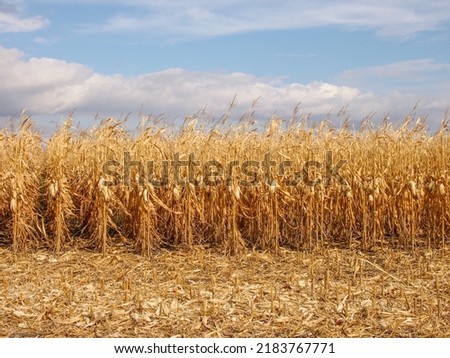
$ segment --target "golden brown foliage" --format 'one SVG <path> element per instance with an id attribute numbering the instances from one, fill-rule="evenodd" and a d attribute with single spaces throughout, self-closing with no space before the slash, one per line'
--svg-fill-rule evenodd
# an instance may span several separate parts
<path id="1" fill-rule="evenodd" d="M 446 122 L 436 134 L 429 134 L 420 123 L 412 125 L 409 117 L 399 129 L 386 122 L 377 129 L 367 123 L 358 131 L 333 128 L 324 122 L 311 127 L 292 121 L 285 126 L 276 118 L 269 121 L 265 130 L 256 130 L 248 118 L 235 127 L 224 123 L 198 123 L 198 119 L 187 119 L 182 127 L 172 131 L 158 125 L 147 124 L 136 133 L 127 131 L 123 122 L 109 118 L 89 131 L 73 130 L 70 119 L 46 142 L 32 129 L 30 118 L 23 118 L 19 129 L 15 132 L 4 130 L 0 133 L 0 220 L 1 224 L 0 243 L 11 245 L 16 252 L 45 246 L 59 252 L 69 246 L 91 247 L 105 253 L 115 245 L 124 245 L 144 254 L 162 246 L 187 247 L 198 245 L 218 247 L 232 255 L 248 247 L 277 251 L 282 247 L 313 249 L 327 245 L 342 245 L 364 249 L 401 246 L 413 250 L 418 246 L 443 247 L 449 238 L 450 214 L 448 210 L 450 173 L 450 143 Z M 156 185 L 162 181 L 166 163 L 169 180 L 163 185 Z M 341 160 L 345 161 L 337 174 L 332 171 Z M 208 166 L 212 159 L 224 166 L 222 172 L 217 165 Z M 249 161 L 255 161 L 251 171 L 242 164 Z M 272 161 L 276 164 L 266 171 L 264 162 Z M 174 161 L 184 162 L 177 170 Z"/>

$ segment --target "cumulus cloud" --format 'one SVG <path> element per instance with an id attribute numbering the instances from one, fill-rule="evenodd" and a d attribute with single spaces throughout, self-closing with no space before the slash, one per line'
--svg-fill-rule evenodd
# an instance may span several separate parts
<path id="1" fill-rule="evenodd" d="M 20 11 L 20 7 L 18 2 L 10 2 L 0 1 L 0 33 L 9 33 L 26 32 L 35 31 L 48 26 L 49 22 L 47 19 L 41 16 L 27 16 Z"/>
<path id="2" fill-rule="evenodd" d="M 426 59 L 422 59 L 402 61 L 379 66 L 374 66 L 349 70 L 342 73 L 340 77 L 343 79 L 350 80 L 357 78 L 379 77 L 388 78 L 407 78 L 419 76 L 424 73 L 437 72 L 443 72 L 450 73 L 450 63 L 440 63 L 428 58 Z"/>
<path id="3" fill-rule="evenodd" d="M 381 90 L 392 87 L 421 95 L 427 94 L 432 95 L 439 93 L 444 94 L 450 80 L 450 63 L 441 63 L 429 58 L 403 61 L 383 65 L 358 68 L 346 71 L 339 75 L 339 80 L 344 83 L 355 86 Z"/>
<path id="4" fill-rule="evenodd" d="M 420 97 L 412 94 L 397 92 L 378 94 L 368 91 L 362 91 L 356 87 L 320 82 L 312 82 L 307 84 L 293 83 L 285 83 L 277 78 L 261 78 L 243 73 L 222 73 L 192 72 L 177 68 L 131 77 L 102 75 L 83 65 L 49 58 L 26 58 L 23 53 L 16 49 L 8 49 L 0 47 L 0 117 L 6 118 L 27 108 L 31 114 L 36 114 L 48 118 L 65 116 L 76 108 L 76 115 L 93 118 L 94 114 L 122 116 L 132 112 L 137 113 L 141 107 L 144 112 L 171 116 L 180 118 L 197 112 L 206 106 L 209 113 L 217 117 L 225 113 L 231 100 L 236 94 L 237 104 L 234 110 L 238 117 L 252 109 L 253 101 L 258 100 L 255 109 L 258 116 L 265 119 L 274 113 L 286 118 L 290 116 L 294 107 L 301 101 L 300 111 L 325 117 L 330 111 L 336 112 L 348 105 L 349 112 L 355 120 L 360 120 L 370 112 L 385 113 L 392 111 L 404 115 L 408 113 Z M 427 109 L 442 115 L 448 103 L 444 95 L 437 95 Z"/>
<path id="5" fill-rule="evenodd" d="M 369 29 L 381 36 L 394 36 L 407 37 L 423 31 L 436 30 L 450 20 L 450 3 L 446 0 L 415 1 L 401 0 L 358 1 L 354 0 L 343 1 L 325 0 L 318 2 L 302 0 L 290 0 L 279 2 L 264 0 L 249 0 L 215 1 L 195 0 L 187 2 L 183 0 L 164 1 L 156 0 L 106 1 L 97 0 L 97 3 L 121 4 L 120 12 L 95 24 L 85 24 L 84 29 L 88 31 L 121 32 L 125 31 L 144 32 L 159 36 L 170 37 L 177 39 L 188 37 L 210 37 L 258 30 L 295 29 L 322 26 L 339 26 L 352 29 Z"/>

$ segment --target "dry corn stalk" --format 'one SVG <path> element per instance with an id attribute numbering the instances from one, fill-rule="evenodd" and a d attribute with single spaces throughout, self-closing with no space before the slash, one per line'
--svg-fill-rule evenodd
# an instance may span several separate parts
<path id="1" fill-rule="evenodd" d="M 0 131 L 0 218 L 9 242 L 17 252 L 43 245 L 58 251 L 72 244 L 91 246 L 105 253 L 112 243 L 120 242 L 146 254 L 161 245 L 186 246 L 205 245 L 218 246 L 231 253 L 237 253 L 246 246 L 274 250 L 284 245 L 298 248 L 321 245 L 327 241 L 352 243 L 352 238 L 361 238 L 363 248 L 387 242 L 412 247 L 423 244 L 441 246 L 447 242 L 450 225 L 447 184 L 449 180 L 450 139 L 445 129 L 434 135 L 405 127 L 396 129 L 390 126 L 356 132 L 345 129 L 336 132 L 325 123 L 313 128 L 293 125 L 283 130 L 280 120 L 273 117 L 265 132 L 255 131 L 248 123 L 229 128 L 223 122 L 203 124 L 194 118 L 188 119 L 180 131 L 170 131 L 156 123 L 143 128 L 137 137 L 126 131 L 122 123 L 109 117 L 93 130 L 81 132 L 71 128 L 70 120 L 43 145 L 43 140 L 33 131 L 30 118 L 24 118 L 18 132 Z M 250 169 L 234 166 L 227 172 L 227 163 L 264 163 L 269 151 L 276 164 L 268 173 L 262 172 L 262 165 Z M 329 152 L 333 154 L 332 166 L 342 160 L 347 161 L 337 174 L 329 170 Z M 285 175 L 277 165 L 287 159 L 294 174 Z M 176 155 L 181 165 L 177 173 L 169 163 Z M 314 163 L 312 170 L 303 170 L 304 163 Z M 105 169 L 108 161 L 114 163 L 112 172 Z M 267 174 L 277 177 L 266 184 Z M 124 163 L 125 152 L 128 156 L 128 167 Z M 146 164 L 152 162 L 151 174 Z"/>

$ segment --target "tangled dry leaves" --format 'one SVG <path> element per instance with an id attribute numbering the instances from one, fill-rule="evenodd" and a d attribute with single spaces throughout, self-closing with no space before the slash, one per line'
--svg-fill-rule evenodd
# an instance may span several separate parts
<path id="1" fill-rule="evenodd" d="M 257 126 L 252 116 L 244 118 L 237 124 L 188 118 L 181 127 L 169 129 L 156 120 L 149 121 L 136 132 L 128 129 L 124 121 L 108 117 L 89 130 L 74 128 L 70 118 L 47 140 L 34 129 L 31 118 L 23 116 L 18 130 L 0 130 L 0 243 L 17 253 L 45 249 L 61 253 L 81 245 L 105 254 L 114 250 L 117 241 L 144 255 L 151 255 L 154 250 L 169 247 L 177 248 L 203 245 L 225 251 L 231 255 L 244 253 L 248 249 L 277 251 L 280 247 L 314 250 L 328 243 L 355 246 L 362 250 L 386 247 L 413 250 L 445 247 L 450 241 L 450 189 L 450 121 L 445 118 L 436 134 L 429 133 L 424 122 L 410 114 L 399 128 L 388 121 L 377 126 L 365 120 L 358 131 L 350 128 L 348 123 L 337 129 L 325 121 L 310 125 L 301 119 L 287 121 L 275 117 L 268 121 L 265 129 Z"/>
<path id="2" fill-rule="evenodd" d="M 0 336 L 9 337 L 450 337 L 450 265 L 448 249 L 429 251 L 405 252 L 379 248 L 374 252 L 361 252 L 332 248 L 311 252 L 280 250 L 277 255 L 251 251 L 239 256 L 226 256 L 217 251 L 196 247 L 189 251 L 160 251 L 148 257 L 133 254 L 121 249 L 106 255 L 84 251 L 70 251 L 58 256 L 45 251 L 27 254 L 14 254 L 11 250 L 0 249 Z"/>

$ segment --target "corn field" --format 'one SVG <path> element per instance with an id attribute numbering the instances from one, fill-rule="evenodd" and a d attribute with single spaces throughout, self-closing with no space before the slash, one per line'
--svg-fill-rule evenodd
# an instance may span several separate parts
<path id="1" fill-rule="evenodd" d="M 179 128 L 172 130 L 154 122 L 148 122 L 136 131 L 126 129 L 126 122 L 109 118 L 89 130 L 75 129 L 70 118 L 47 140 L 34 129 L 31 118 L 23 117 L 17 130 L 1 130 L 0 135 L 0 245 L 10 247 L 16 252 L 46 248 L 59 253 L 73 247 L 92 249 L 105 253 L 119 245 L 146 255 L 161 247 L 177 248 L 216 247 L 231 255 L 253 248 L 276 252 L 282 247 L 298 249 L 339 246 L 369 250 L 375 247 L 401 247 L 412 251 L 419 247 L 441 248 L 448 243 L 450 228 L 449 194 L 450 172 L 450 139 L 446 121 L 431 135 L 420 121 L 414 124 L 409 116 L 400 127 L 386 122 L 376 126 L 367 121 L 356 131 L 345 125 L 338 130 L 325 121 L 309 127 L 302 121 L 292 121 L 287 124 L 276 118 L 269 120 L 264 130 L 256 130 L 249 117 L 232 126 L 224 121 L 215 123 L 189 119 Z"/>

